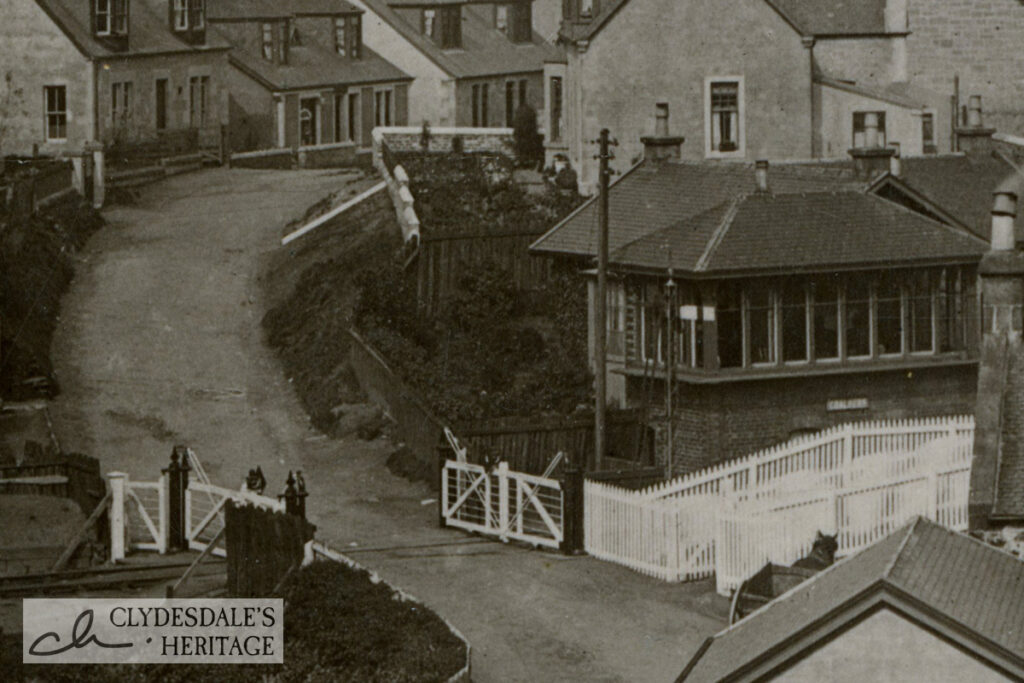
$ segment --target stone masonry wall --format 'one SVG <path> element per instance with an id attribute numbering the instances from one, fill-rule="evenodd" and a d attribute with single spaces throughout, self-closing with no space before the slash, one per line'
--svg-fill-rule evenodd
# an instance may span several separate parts
<path id="1" fill-rule="evenodd" d="M 909 0 L 908 70 L 911 81 L 939 92 L 952 93 L 954 75 L 959 73 L 962 104 L 970 94 L 982 94 L 986 125 L 996 126 L 1003 133 L 1024 134 L 1024 8 L 1024 4 L 1018 0 Z"/>
<path id="2" fill-rule="evenodd" d="M 807 377 L 723 383 L 715 385 L 681 385 L 675 401 L 675 470 L 680 474 L 748 455 L 757 450 L 783 442 L 801 433 L 816 432 L 837 424 L 870 420 L 972 414 L 974 410 L 977 378 L 977 364 L 959 366 Z M 652 417 L 660 422 L 656 458 L 664 463 L 664 383 L 657 382 L 648 387 Z M 826 404 L 830 399 L 868 399 L 867 409 L 829 411 Z M 642 380 L 630 378 L 630 408 L 641 404 Z"/>

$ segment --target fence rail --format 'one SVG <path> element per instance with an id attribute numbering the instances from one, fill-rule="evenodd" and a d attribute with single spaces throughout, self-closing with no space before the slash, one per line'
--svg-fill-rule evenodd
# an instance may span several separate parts
<path id="1" fill-rule="evenodd" d="M 837 530 L 842 554 L 851 553 L 875 541 L 915 514 L 922 514 L 954 529 L 966 528 L 969 469 L 973 442 L 974 421 L 971 416 L 847 424 L 752 454 L 746 458 L 636 491 L 591 481 L 585 484 L 585 549 L 590 554 L 669 581 L 688 580 L 716 574 L 719 592 L 728 592 L 767 561 L 792 562 L 807 552 L 817 530 Z"/>

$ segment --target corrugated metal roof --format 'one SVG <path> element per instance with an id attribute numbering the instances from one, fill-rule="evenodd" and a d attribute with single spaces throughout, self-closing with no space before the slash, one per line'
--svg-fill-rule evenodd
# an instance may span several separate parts
<path id="1" fill-rule="evenodd" d="M 611 253 L 610 263 L 631 267 L 665 269 L 670 263 L 677 273 L 737 273 L 803 271 L 867 265 L 889 265 L 927 261 L 979 260 L 988 247 L 985 242 L 874 195 L 861 192 L 847 191 L 839 192 L 787 194 L 753 193 L 723 204 L 697 216 L 641 238 Z"/>
<path id="2" fill-rule="evenodd" d="M 35 0 L 39 5 L 61 28 L 82 52 L 91 58 L 112 57 L 125 57 L 176 52 L 197 52 L 228 49 L 229 45 L 217 32 L 207 31 L 207 41 L 205 45 L 193 45 L 181 40 L 169 28 L 166 0 L 136 0 L 132 5 L 129 15 L 128 49 L 124 51 L 113 50 L 95 37 L 92 32 L 89 3 L 78 0 Z"/>
<path id="3" fill-rule="evenodd" d="M 757 661 L 763 654 L 824 618 L 836 615 L 874 587 L 884 591 L 887 586 L 908 594 L 930 610 L 1019 657 L 1024 659 L 1024 562 L 1004 552 L 919 517 L 867 549 L 830 567 L 736 624 L 716 635 L 692 664 L 685 681 L 717 681 Z"/>

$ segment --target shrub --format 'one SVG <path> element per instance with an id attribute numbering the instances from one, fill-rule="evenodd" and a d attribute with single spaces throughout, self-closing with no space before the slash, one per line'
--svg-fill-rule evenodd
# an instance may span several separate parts
<path id="1" fill-rule="evenodd" d="M 536 166 L 543 157 L 543 140 L 538 130 L 537 112 L 528 104 L 522 103 L 514 114 L 513 127 L 515 154 L 519 163 L 524 166 Z"/>

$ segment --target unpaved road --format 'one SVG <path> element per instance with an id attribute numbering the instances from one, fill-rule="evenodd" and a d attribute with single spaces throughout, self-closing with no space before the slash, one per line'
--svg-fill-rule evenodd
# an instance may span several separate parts
<path id="1" fill-rule="evenodd" d="M 272 353 L 265 345 L 259 323 L 264 311 L 257 275 L 261 256 L 277 247 L 282 226 L 323 196 L 348 184 L 358 191 L 376 181 L 333 172 L 293 172 L 220 169 L 178 177 L 146 189 L 136 204 L 106 210 L 108 226 L 94 236 L 82 253 L 54 343 L 55 366 L 64 391 L 51 410 L 63 448 L 100 456 L 105 471 L 124 470 L 134 479 L 155 480 L 176 442 L 194 447 L 215 483 L 236 486 L 250 467 L 261 464 L 275 493 L 289 469 L 303 468 L 311 492 L 308 507 L 320 537 L 423 600 L 459 628 L 473 644 L 473 672 L 475 681 L 671 681 L 705 637 L 721 628 L 720 604 L 710 599 L 708 583 L 671 586 L 591 558 L 573 558 L 486 541 L 437 527 L 435 497 L 427 487 L 391 476 L 383 465 L 389 449 L 387 442 L 329 441 L 313 430 Z"/>

